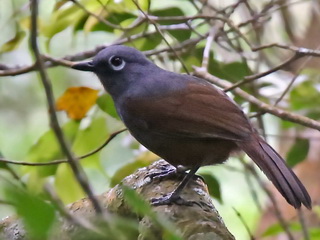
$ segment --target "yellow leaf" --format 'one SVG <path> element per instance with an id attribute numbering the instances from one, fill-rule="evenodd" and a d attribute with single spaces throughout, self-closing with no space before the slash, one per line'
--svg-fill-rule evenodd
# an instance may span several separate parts
<path id="1" fill-rule="evenodd" d="M 57 111 L 59 111 L 63 110 L 67 112 L 69 118 L 77 120 L 84 118 L 86 114 L 94 104 L 95 104 L 98 97 L 98 90 L 93 89 L 86 87 L 69 87 L 65 92 L 56 102 L 56 107 Z"/>

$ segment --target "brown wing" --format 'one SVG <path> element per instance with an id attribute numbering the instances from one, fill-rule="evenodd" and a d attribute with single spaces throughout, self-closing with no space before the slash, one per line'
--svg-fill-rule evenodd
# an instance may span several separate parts
<path id="1" fill-rule="evenodd" d="M 137 100 L 128 99 L 125 105 L 131 116 L 135 116 L 141 127 L 148 128 L 148 130 L 156 133 L 177 136 L 184 136 L 194 138 L 218 138 L 232 140 L 240 140 L 246 138 L 253 132 L 249 122 L 239 107 L 234 104 L 225 93 L 209 85 L 196 83 L 193 82 L 188 84 L 188 87 L 182 91 L 177 91 L 161 98 L 157 97 Z"/>

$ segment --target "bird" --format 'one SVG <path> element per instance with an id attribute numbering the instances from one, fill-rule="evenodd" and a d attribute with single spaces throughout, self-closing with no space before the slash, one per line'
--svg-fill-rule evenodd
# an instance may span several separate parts
<path id="1" fill-rule="evenodd" d="M 189 171 L 176 189 L 172 192 L 160 198 L 150 201 L 155 205 L 159 205 L 179 203 L 181 192 L 200 167 L 224 163 L 229 158 L 230 154 L 243 150 L 264 173 L 290 205 L 297 209 L 303 205 L 310 210 L 312 206 L 310 197 L 304 186 L 295 174 L 286 164 L 283 158 L 260 136 L 240 107 L 222 90 L 203 79 L 191 75 L 172 72 L 159 67 L 151 61 L 141 52 L 134 48 L 122 45 L 111 45 L 98 52 L 91 60 L 84 62 L 77 62 L 72 65 L 73 69 L 92 72 L 98 77 L 106 91 L 112 98 L 119 116 L 133 137 L 149 150 L 162 158 L 175 167 L 182 166 Z"/>

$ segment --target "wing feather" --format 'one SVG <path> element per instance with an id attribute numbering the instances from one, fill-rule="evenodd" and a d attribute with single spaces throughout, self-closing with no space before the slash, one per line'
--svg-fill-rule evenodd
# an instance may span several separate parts
<path id="1" fill-rule="evenodd" d="M 174 136 L 184 136 L 192 138 L 218 138 L 230 140 L 242 140 L 248 137 L 252 131 L 251 127 L 248 120 L 240 108 L 222 91 L 210 85 L 191 82 L 185 89 L 178 91 L 171 92 L 165 96 L 149 98 L 129 99 L 125 102 L 125 106 L 132 116 L 134 116 L 141 125 L 145 128 L 156 133 Z"/>

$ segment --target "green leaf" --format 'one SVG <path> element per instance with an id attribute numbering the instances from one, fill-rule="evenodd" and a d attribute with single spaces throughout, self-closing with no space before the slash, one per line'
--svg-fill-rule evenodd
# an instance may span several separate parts
<path id="1" fill-rule="evenodd" d="M 11 51 L 17 48 L 26 35 L 27 34 L 23 31 L 17 31 L 15 37 L 10 40 L 3 45 L 1 46 L 0 53 L 7 52 Z"/>
<path id="2" fill-rule="evenodd" d="M 207 185 L 209 192 L 210 195 L 216 199 L 221 203 L 222 203 L 222 198 L 221 194 L 220 185 L 219 181 L 211 174 L 203 173 L 199 174 L 204 178 L 205 182 Z"/>
<path id="3" fill-rule="evenodd" d="M 117 215 L 117 216 L 113 215 L 112 217 L 112 221 L 108 221 L 107 223 L 104 223 L 108 225 L 105 229 L 104 227 L 105 235 L 109 237 L 105 240 L 109 239 L 111 240 L 116 239 L 131 240 L 135 239 L 139 239 L 139 224 L 137 220 L 133 218 L 129 218 L 127 215 L 121 216 Z M 101 239 L 101 235 L 97 238 L 86 238 L 89 239 Z"/>
<path id="4" fill-rule="evenodd" d="M 220 78 L 228 80 L 233 82 L 241 80 L 246 76 L 251 74 L 251 71 L 245 62 L 233 62 L 225 64 L 214 59 L 213 59 L 209 61 L 209 65 L 208 69 L 210 73 Z"/>
<path id="5" fill-rule="evenodd" d="M 294 167 L 297 164 L 304 160 L 307 156 L 309 149 L 309 140 L 307 139 L 297 139 L 295 143 L 291 148 L 287 155 L 287 163 L 290 167 Z"/>
<path id="6" fill-rule="evenodd" d="M 297 125 L 297 124 L 290 121 L 282 120 L 281 121 L 281 127 L 285 129 L 287 129 L 295 127 L 299 127 L 299 125 Z"/>
<path id="7" fill-rule="evenodd" d="M 15 172 L 10 164 L 4 162 L 0 162 L 0 169 L 2 169 L 6 171 L 10 172 L 10 173 L 18 176 Z M 1 152 L 0 150 L 0 158 L 5 158 Z"/>
<path id="8" fill-rule="evenodd" d="M 179 16 L 183 16 L 185 15 L 183 11 L 180 8 L 176 7 L 169 7 L 171 8 L 166 8 L 158 10 L 152 11 L 151 10 L 151 15 L 157 16 L 160 17 Z M 160 24 L 163 25 L 168 25 L 180 23 L 186 22 L 186 20 L 162 20 L 157 22 Z"/>
<path id="9" fill-rule="evenodd" d="M 22 189 L 17 187 L 12 187 L 11 185 L 5 188 L 5 195 L 8 201 L 14 205 L 18 215 L 22 218 L 28 233 L 29 234 L 28 238 L 33 239 L 47 239 L 49 233 L 52 226 L 56 219 L 55 211 L 52 205 L 44 200 Z"/>
<path id="10" fill-rule="evenodd" d="M 54 186 L 55 184 L 55 189 L 61 200 L 66 204 L 68 204 L 85 197 L 85 195 L 81 187 L 75 177 L 72 170 L 71 169 L 68 164 L 60 164 L 56 172 Z"/>
<path id="11" fill-rule="evenodd" d="M 31 147 L 26 157 L 27 162 L 37 163 L 48 162 L 59 159 L 64 158 L 55 135 L 51 129 L 41 136 L 39 140 Z M 80 122 L 76 121 L 70 121 L 65 124 L 62 128 L 66 138 L 69 142 L 73 142 L 79 127 Z M 34 167 L 23 167 L 24 172 L 30 172 L 36 173 L 38 177 L 45 177 L 54 174 L 55 170 L 56 170 L 56 166 L 52 166 Z"/>
<path id="12" fill-rule="evenodd" d="M 284 230 L 281 224 L 279 223 L 277 223 L 272 225 L 261 235 L 264 237 L 266 237 L 275 236 L 284 232 Z M 298 223 L 292 223 L 289 225 L 289 229 L 292 231 L 300 231 L 301 229 L 301 225 Z"/>
<path id="13" fill-rule="evenodd" d="M 124 185 L 122 185 L 123 195 L 124 193 L 124 198 L 127 202 L 128 205 L 137 213 L 142 216 L 147 216 L 156 224 L 161 227 L 164 231 L 161 239 L 176 240 L 182 240 L 182 238 L 178 236 L 176 232 L 176 228 L 175 228 L 173 223 L 164 217 L 158 215 L 154 212 L 153 212 L 152 208 L 149 203 L 145 200 L 134 190 Z"/>
<path id="14" fill-rule="evenodd" d="M 114 4 L 121 5 L 125 8 L 126 11 L 133 11 L 137 10 L 137 8 L 135 4 L 134 4 L 132 0 L 124 0 L 120 1 L 112 0 L 117 3 Z M 149 9 L 151 0 L 136 0 L 137 3 L 142 10 L 147 11 Z"/>
<path id="15" fill-rule="evenodd" d="M 307 115 L 307 117 L 310 117 L 308 118 L 319 120 L 320 118 L 320 109 L 310 109 L 310 110 Z"/>
<path id="16" fill-rule="evenodd" d="M 114 34 L 123 35 L 123 37 L 128 37 L 135 34 L 141 33 L 147 30 L 148 26 L 148 23 L 143 23 L 131 29 L 129 29 L 124 32 L 123 31 L 118 29 L 114 31 L 116 33 Z M 134 21 L 136 19 L 128 19 L 121 22 L 121 26 L 125 27 L 129 27 Z"/>
<path id="17" fill-rule="evenodd" d="M 238 81 L 242 79 L 246 76 L 251 74 L 251 70 L 250 69 L 245 62 L 235 62 L 227 63 L 221 62 L 215 59 L 214 52 L 211 52 L 210 55 L 208 67 L 209 74 L 210 73 L 220 78 L 234 82 Z M 203 53 L 204 49 L 205 48 L 201 47 L 200 48 L 194 49 L 183 54 L 183 56 L 184 62 L 188 69 L 188 70 L 192 70 L 192 66 L 194 65 L 196 66 L 200 66 L 202 62 L 203 58 Z"/>
<path id="18" fill-rule="evenodd" d="M 125 44 L 126 45 L 136 48 L 141 51 L 145 51 L 154 49 L 161 43 L 163 38 L 162 37 L 159 33 L 154 33 L 154 34 L 147 36 L 146 37 L 131 41 Z"/>
<path id="19" fill-rule="evenodd" d="M 89 153 L 97 148 L 103 144 L 107 139 L 109 135 L 106 119 L 104 117 L 100 117 L 92 120 L 91 124 L 87 127 L 78 131 L 75 139 L 73 143 L 72 148 L 73 152 L 78 156 Z M 75 177 L 69 166 L 65 164 L 60 164 L 56 172 L 55 177 L 55 185 L 57 192 L 62 199 L 65 203 L 69 203 L 81 198 L 84 197 L 84 193 Z M 102 169 L 100 161 L 99 154 L 95 154 L 81 160 L 81 165 L 88 167 L 93 167 L 99 170 Z"/>
<path id="20" fill-rule="evenodd" d="M 45 22 L 47 23 L 42 22 L 40 25 L 40 31 L 42 34 L 48 38 L 48 40 L 46 44 L 48 46 L 52 37 L 53 37 L 58 33 L 73 25 L 74 25 L 78 24 L 79 20 L 80 22 L 86 14 L 82 9 L 75 5 L 71 5 L 70 7 L 58 9 L 52 14 L 51 19 L 52 20 Z"/>
<path id="21" fill-rule="evenodd" d="M 138 169 L 150 165 L 150 161 L 145 159 L 139 159 L 135 161 L 127 164 L 122 167 L 116 171 L 116 172 L 112 177 L 110 182 L 110 186 L 113 187 L 117 184 L 118 184 L 127 176 L 128 176 L 134 172 Z"/>
<path id="22" fill-rule="evenodd" d="M 320 228 L 310 228 L 309 227 L 308 232 L 309 230 L 310 240 L 319 240 L 320 238 L 319 239 L 320 233 Z"/>
<path id="23" fill-rule="evenodd" d="M 107 122 L 104 117 L 100 117 L 92 120 L 91 124 L 86 128 L 79 131 L 75 139 L 73 144 L 72 149 L 77 156 L 80 156 L 88 153 L 94 150 L 99 147 L 106 141 L 109 136 L 109 131 L 107 127 Z M 86 166 L 96 167 L 100 168 L 99 154 L 94 154 L 82 160 L 81 159 L 81 163 Z"/>
<path id="24" fill-rule="evenodd" d="M 191 33 L 193 33 L 188 29 L 184 30 L 168 30 L 169 33 L 175 38 L 179 41 L 181 42 L 186 40 L 190 38 L 191 37 Z"/>
<path id="25" fill-rule="evenodd" d="M 319 93 L 315 86 L 315 84 L 313 81 L 307 80 L 296 86 L 290 93 L 290 98 L 289 103 L 290 103 L 293 110 L 309 109 L 312 110 L 319 107 L 320 106 L 320 102 Z"/>
<path id="26" fill-rule="evenodd" d="M 199 58 L 191 52 L 189 52 L 187 57 L 185 57 L 184 56 L 183 61 L 185 65 L 188 70 L 188 71 L 192 72 L 193 70 L 193 66 L 200 66 L 201 64 L 201 59 Z"/>
<path id="27" fill-rule="evenodd" d="M 320 207 L 318 204 L 317 206 L 313 206 L 313 207 L 312 211 L 316 214 L 319 219 L 320 219 Z"/>
<path id="28" fill-rule="evenodd" d="M 112 12 L 105 18 L 106 20 L 115 25 L 119 25 L 119 23 L 123 22 L 129 19 L 135 20 L 137 16 L 133 14 L 126 12 Z M 105 24 L 101 22 L 98 22 L 96 25 L 95 24 L 91 30 L 92 31 L 102 31 L 113 32 L 114 30 L 114 28 Z M 83 29 L 84 23 L 86 21 L 81 21 L 83 22 L 78 24 L 78 25 L 76 29 L 77 30 Z M 82 27 L 81 26 L 82 23 Z"/>
<path id="29" fill-rule="evenodd" d="M 154 215 L 154 214 L 151 207 L 149 203 L 144 200 L 136 191 L 124 185 L 122 185 L 123 195 L 124 193 L 124 198 L 129 206 L 137 213 L 143 216 L 145 215 L 149 216 L 150 215 Z"/>
<path id="30" fill-rule="evenodd" d="M 119 120 L 120 120 L 120 118 L 117 112 L 113 101 L 110 94 L 107 93 L 102 95 L 97 99 L 97 104 L 101 110 L 105 112 L 111 116 Z"/>

